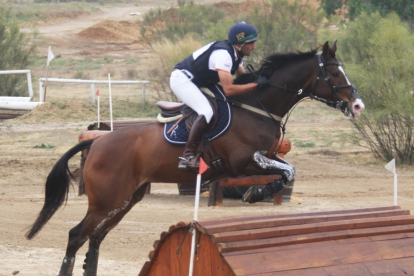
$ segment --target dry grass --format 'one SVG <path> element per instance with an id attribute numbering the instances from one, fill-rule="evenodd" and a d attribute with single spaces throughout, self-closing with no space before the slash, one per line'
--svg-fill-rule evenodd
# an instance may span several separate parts
<path id="1" fill-rule="evenodd" d="M 309 100 L 300 104 L 294 109 L 286 127 L 286 136 L 292 143 L 291 153 L 301 155 L 320 155 L 329 156 L 346 163 L 361 165 L 376 165 L 384 163 L 376 159 L 368 149 L 360 146 L 355 143 L 353 138 L 357 133 L 355 128 L 349 118 L 345 117 L 340 111 L 329 107 L 323 104 Z"/>
<path id="2" fill-rule="evenodd" d="M 194 51 L 203 46 L 201 42 L 190 36 L 188 36 L 183 39 L 174 42 L 167 39 L 164 39 L 159 42 L 152 44 L 151 48 L 154 55 L 154 59 L 150 61 L 149 67 L 150 69 L 149 79 L 152 81 L 152 85 L 157 97 L 160 99 L 167 99 L 177 101 L 177 99 L 171 91 L 169 87 L 169 77 L 174 67 L 174 65 L 188 56 Z"/>

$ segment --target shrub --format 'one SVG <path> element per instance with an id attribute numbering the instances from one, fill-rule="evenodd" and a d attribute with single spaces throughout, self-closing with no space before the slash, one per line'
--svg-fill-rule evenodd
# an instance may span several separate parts
<path id="1" fill-rule="evenodd" d="M 337 10 L 346 5 L 349 9 L 349 14 L 352 20 L 357 17 L 363 12 L 367 13 L 378 12 L 383 16 L 384 16 L 391 12 L 395 12 L 404 20 L 411 21 L 411 23 L 414 23 L 413 19 L 414 17 L 414 2 L 411 0 L 319 0 L 321 4 L 321 8 L 325 11 L 328 16 L 335 14 Z"/>
<path id="2" fill-rule="evenodd" d="M 0 9 L 0 51 L 1 55 L 0 64 L 0 70 L 15 70 L 26 69 L 28 65 L 32 64 L 34 57 L 37 43 L 36 39 L 37 35 L 35 31 L 27 34 L 21 32 L 19 27 L 12 16 L 10 7 L 1 4 Z M 0 96 L 14 96 L 25 95 L 27 90 L 27 84 L 21 76 L 14 74 L 8 75 L 0 75 Z"/>
<path id="3" fill-rule="evenodd" d="M 181 39 L 190 34 L 194 34 L 198 39 L 206 41 L 204 35 L 208 27 L 211 22 L 218 22 L 223 19 L 225 12 L 209 5 L 188 5 L 178 9 L 171 9 L 167 11 L 162 11 L 161 9 L 155 10 L 151 10 L 144 16 L 144 25 L 141 26 L 141 35 L 150 40 L 155 40 L 166 38 L 173 41 Z"/>
<path id="4" fill-rule="evenodd" d="M 127 79 L 137 79 L 138 77 L 138 73 L 136 69 L 128 69 L 127 72 L 126 77 L 127 75 Z"/>
<path id="5" fill-rule="evenodd" d="M 210 5 L 206 6 L 194 5 L 185 6 L 179 9 L 172 9 L 162 12 L 152 11 L 145 19 L 146 24 L 142 29 L 148 40 L 150 31 L 157 32 L 158 42 L 152 43 L 152 49 L 156 56 L 155 66 L 147 72 L 152 83 L 152 87 L 156 89 L 156 98 L 167 100 L 177 100 L 169 87 L 169 77 L 174 65 L 202 46 L 211 41 L 226 40 L 229 29 L 236 22 L 245 21 L 251 23 L 258 29 L 262 29 L 253 55 L 245 59 L 245 64 L 252 63 L 257 65 L 263 57 L 274 52 L 303 51 L 316 47 L 316 33 L 321 23 L 323 13 L 311 5 L 311 1 L 291 0 L 266 0 L 262 2 L 249 1 L 249 8 L 244 10 L 245 14 L 235 13 L 241 8 L 236 4 L 228 4 L 229 10 L 233 11 L 234 16 L 224 16 L 225 12 Z"/>
<path id="6" fill-rule="evenodd" d="M 187 36 L 182 40 L 175 42 L 165 38 L 159 42 L 153 44 L 152 49 L 155 54 L 156 61 L 150 70 L 149 78 L 152 83 L 152 87 L 156 92 L 156 99 L 171 100 L 177 101 L 177 99 L 174 93 L 169 89 L 169 78 L 175 64 L 187 57 L 194 51 L 201 47 L 202 43 L 196 40 L 191 36 Z"/>
<path id="7" fill-rule="evenodd" d="M 259 39 L 256 44 L 257 49 L 253 53 L 252 59 L 258 60 L 274 52 L 284 52 L 307 51 L 315 47 L 317 40 L 317 32 L 322 22 L 323 17 L 323 13 L 317 10 L 310 1 L 305 1 L 295 0 L 291 1 L 285 0 L 272 0 L 263 2 L 263 6 L 256 5 L 254 12 L 250 16 L 250 22 L 257 28 L 262 30 L 259 36 Z"/>
<path id="8" fill-rule="evenodd" d="M 393 13 L 382 19 L 379 13 L 369 15 L 363 14 L 348 26 L 341 37 L 338 49 L 344 62 L 349 67 L 347 71 L 357 88 L 366 105 L 366 109 L 358 120 L 351 120 L 360 133 L 359 137 L 376 157 L 388 161 L 394 158 L 400 163 L 413 164 L 414 158 L 414 99 L 413 95 L 414 85 L 414 67 L 411 62 L 414 58 L 414 35 L 407 25 L 400 20 L 397 14 Z"/>
<path id="9" fill-rule="evenodd" d="M 84 73 L 83 71 L 76 71 L 76 72 L 73 77 L 75 79 L 83 79 Z"/>

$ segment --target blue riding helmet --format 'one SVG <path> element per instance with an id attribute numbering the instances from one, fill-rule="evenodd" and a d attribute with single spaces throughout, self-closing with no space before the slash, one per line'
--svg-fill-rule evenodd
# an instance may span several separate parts
<path id="1" fill-rule="evenodd" d="M 228 35 L 228 40 L 230 44 L 244 43 L 248 43 L 255 42 L 258 38 L 258 34 L 261 32 L 256 30 L 254 26 L 245 22 L 241 22 L 233 25 L 230 29 Z"/>

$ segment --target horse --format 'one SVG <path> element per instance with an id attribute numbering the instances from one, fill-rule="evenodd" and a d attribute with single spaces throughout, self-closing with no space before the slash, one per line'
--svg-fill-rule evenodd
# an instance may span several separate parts
<path id="1" fill-rule="evenodd" d="M 177 168 L 178 158 L 183 150 L 183 145 L 177 145 L 167 142 L 163 135 L 163 123 L 151 122 L 116 130 L 96 139 L 80 142 L 64 154 L 53 167 L 45 182 L 45 199 L 43 207 L 34 223 L 26 234 L 27 239 L 32 239 L 42 228 L 67 199 L 72 175 L 68 167 L 68 161 L 78 152 L 88 150 L 83 170 L 83 177 L 85 192 L 88 198 L 88 207 L 86 215 L 80 223 L 70 230 L 66 251 L 60 270 L 59 276 L 72 276 L 76 252 L 89 238 L 89 246 L 83 268 L 85 276 L 93 276 L 97 274 L 99 250 L 100 245 L 109 231 L 117 225 L 129 210 L 144 197 L 147 186 L 152 182 L 177 183 L 190 183 L 195 181 L 197 172 L 190 170 L 184 171 Z M 254 90 L 248 93 L 226 99 L 232 104 L 233 119 L 226 133 L 211 142 L 215 152 L 220 157 L 225 168 L 225 172 L 215 173 L 213 169 L 208 169 L 203 175 L 203 180 L 216 180 L 227 177 L 273 174 L 283 175 L 286 182 L 293 180 L 295 175 L 294 167 L 282 160 L 275 160 L 278 141 L 282 135 L 282 119 L 294 105 L 306 98 L 318 100 L 341 110 L 345 116 L 357 118 L 364 108 L 364 104 L 335 55 L 337 49 L 336 40 L 331 48 L 327 41 L 322 47 L 322 52 L 317 54 L 318 48 L 308 52 L 276 53 L 265 58 L 259 70 L 245 73 L 236 79 L 234 83 L 245 83 L 256 79 L 258 75 L 267 77 L 268 85 Z M 212 157 L 205 155 L 204 161 L 211 166 Z"/>

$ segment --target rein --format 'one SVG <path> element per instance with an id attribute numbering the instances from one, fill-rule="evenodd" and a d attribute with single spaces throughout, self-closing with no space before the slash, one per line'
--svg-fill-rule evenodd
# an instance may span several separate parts
<path id="1" fill-rule="evenodd" d="M 282 121 L 283 118 L 277 115 L 268 112 L 262 105 L 263 109 L 261 109 L 248 105 L 242 103 L 229 100 L 226 98 L 224 99 L 216 98 L 213 93 L 206 88 L 201 87 L 200 89 L 205 95 L 208 98 L 214 99 L 220 101 L 226 102 L 234 106 L 242 108 L 261 115 L 272 119 L 278 122 Z M 260 100 L 259 103 L 261 104 Z"/>
<path id="2" fill-rule="evenodd" d="M 305 93 L 310 99 L 318 101 L 323 103 L 331 107 L 336 109 L 340 109 L 345 115 L 349 115 L 347 109 L 347 105 L 351 96 L 359 98 L 357 91 L 354 85 L 350 84 L 335 86 L 331 83 L 330 79 L 324 67 L 324 66 L 329 65 L 337 65 L 341 70 L 347 80 L 348 80 L 345 72 L 342 68 L 341 62 L 331 62 L 323 63 L 321 59 L 322 53 L 317 55 L 318 60 L 318 64 L 320 69 L 320 72 L 312 89 L 310 93 Z M 325 81 L 332 90 L 332 99 L 334 99 L 334 95 L 338 100 L 337 101 L 324 99 L 317 96 L 313 93 L 319 80 L 321 74 Z M 275 84 L 269 82 L 269 86 L 282 90 L 286 92 L 291 92 L 300 95 L 305 92 L 303 88 L 297 90 L 288 88 L 286 86 L 282 86 Z M 352 90 L 346 101 L 341 100 L 338 94 L 338 89 L 349 88 L 349 86 Z M 259 77 L 254 70 L 251 64 L 247 64 L 247 68 L 251 74 L 253 74 L 256 78 Z"/>
<path id="3" fill-rule="evenodd" d="M 354 85 L 350 84 L 350 83 L 346 75 L 345 70 L 343 70 L 341 62 L 331 62 L 323 63 L 321 57 L 323 53 L 317 54 L 318 63 L 320 70 L 315 82 L 310 93 L 305 93 L 305 98 L 308 97 L 313 100 L 321 102 L 331 107 L 336 109 L 340 109 L 344 114 L 348 116 L 349 112 L 347 106 L 351 96 L 360 98 Z M 344 75 L 348 83 L 347 85 L 334 86 L 330 80 L 325 69 L 325 65 L 334 65 L 338 66 L 340 70 Z M 332 101 L 321 98 L 313 94 L 320 78 L 321 73 L 325 81 L 331 89 L 332 93 Z M 297 90 L 288 88 L 286 86 L 282 86 L 268 82 L 268 86 L 287 92 L 296 93 L 299 97 L 304 91 L 303 87 Z M 284 123 L 282 123 L 282 120 L 276 120 L 272 117 L 276 124 L 279 124 L 282 130 L 282 140 L 285 134 L 286 126 L 289 117 L 294 108 L 301 102 L 299 101 L 296 105 L 291 108 L 287 115 Z M 352 90 L 350 94 L 346 101 L 341 100 L 338 94 L 338 89 L 349 88 L 349 86 Z M 251 74 L 252 74 L 257 78 L 261 75 L 257 75 L 252 65 L 248 64 L 246 67 Z M 251 92 L 262 107 L 264 111 L 270 114 L 260 101 L 252 90 Z M 336 101 L 334 100 L 334 96 L 339 100 Z M 274 152 L 278 152 L 279 148 L 278 149 Z M 293 98 L 290 100 L 293 101 Z"/>

